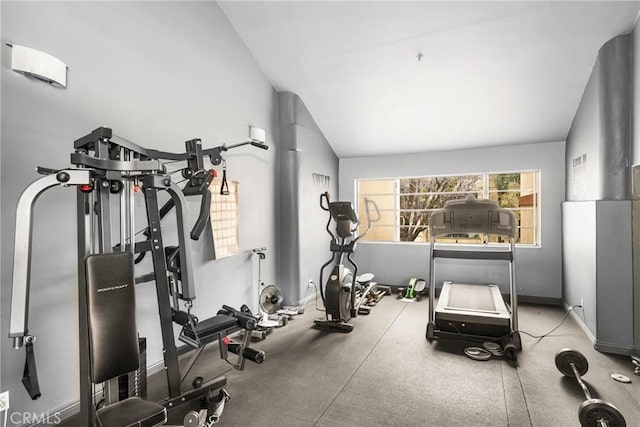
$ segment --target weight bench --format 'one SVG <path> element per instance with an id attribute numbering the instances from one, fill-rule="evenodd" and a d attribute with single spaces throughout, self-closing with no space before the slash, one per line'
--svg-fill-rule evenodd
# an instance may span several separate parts
<path id="1" fill-rule="evenodd" d="M 224 333 L 238 327 L 238 322 L 236 318 L 222 314 L 210 318 L 193 324 L 186 324 L 178 338 L 183 342 L 194 348 L 200 347 L 218 339 Z"/>
<path id="2" fill-rule="evenodd" d="M 90 379 L 95 385 L 139 369 L 139 352 L 136 319 L 133 254 L 128 252 L 119 253 L 89 255 L 85 260 L 87 283 L 87 300 L 90 364 Z M 131 397 L 124 400 L 110 404 L 96 411 L 96 423 L 98 427 L 151 427 L 165 424 L 167 420 L 167 412 L 165 407 L 157 403 L 144 400 L 138 397 Z"/>
<path id="3" fill-rule="evenodd" d="M 208 343 L 218 340 L 221 358 L 230 364 L 236 369 L 243 370 L 246 359 L 259 364 L 265 360 L 265 352 L 250 347 L 251 333 L 257 326 L 257 319 L 252 315 L 225 305 L 216 316 L 200 321 L 190 315 L 182 316 L 185 320 L 179 336 L 179 340 L 197 350 L 187 364 L 182 377 L 184 379 L 187 374 Z M 245 330 L 242 342 L 238 343 L 230 339 L 227 335 L 240 330 Z M 235 363 L 229 360 L 229 351 L 238 356 Z"/>

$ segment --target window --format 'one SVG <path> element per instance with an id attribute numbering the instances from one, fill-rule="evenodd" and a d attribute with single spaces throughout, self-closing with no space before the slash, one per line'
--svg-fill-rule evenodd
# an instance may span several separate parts
<path id="1" fill-rule="evenodd" d="M 518 171 L 504 173 L 411 177 L 356 181 L 358 209 L 362 224 L 362 232 L 366 225 L 364 199 L 368 198 L 376 202 L 382 215 L 380 221 L 374 223 L 368 235 L 362 240 L 375 241 L 404 242 L 429 242 L 428 222 L 431 211 L 441 208 L 446 201 L 473 195 L 477 198 L 496 200 L 501 207 L 513 210 L 518 222 L 518 232 L 516 238 L 518 244 L 539 245 L 539 171 Z M 463 236 L 438 237 L 438 241 L 457 243 L 482 243 L 484 236 Z M 505 240 L 495 236 L 490 236 L 488 243 L 497 243 Z"/>

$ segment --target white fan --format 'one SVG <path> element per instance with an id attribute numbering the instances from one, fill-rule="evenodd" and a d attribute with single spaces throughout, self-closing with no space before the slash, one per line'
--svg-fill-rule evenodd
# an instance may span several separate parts
<path id="1" fill-rule="evenodd" d="M 259 286 L 262 290 L 259 296 L 260 321 L 258 322 L 258 326 L 265 328 L 272 328 L 281 326 L 280 320 L 271 320 L 268 315 L 275 314 L 284 299 L 279 289 L 273 285 L 265 286 L 261 279 L 261 261 L 266 258 L 266 248 L 257 248 L 252 251 L 259 256 L 258 263 L 258 280 Z"/>
<path id="2" fill-rule="evenodd" d="M 273 285 L 267 286 L 261 291 L 259 299 L 260 309 L 268 315 L 275 314 L 282 304 L 284 300 L 280 290 L 277 286 Z"/>

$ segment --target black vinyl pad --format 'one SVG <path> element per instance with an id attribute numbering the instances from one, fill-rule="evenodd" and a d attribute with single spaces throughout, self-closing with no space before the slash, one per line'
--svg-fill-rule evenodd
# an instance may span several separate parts
<path id="1" fill-rule="evenodd" d="M 193 340 L 200 340 L 201 343 L 207 343 L 218 338 L 218 334 L 222 332 L 235 327 L 238 325 L 238 320 L 234 317 L 220 314 L 197 323 L 195 332 L 189 327 L 185 327 L 183 331 L 184 335 Z"/>
<path id="2" fill-rule="evenodd" d="M 151 427 L 161 425 L 165 423 L 167 419 L 167 411 L 163 406 L 153 402 L 148 402 L 136 397 L 132 397 L 112 405 L 107 406 L 98 410 L 96 414 L 96 421 L 97 427 Z"/>
<path id="3" fill-rule="evenodd" d="M 136 309 L 135 302 L 133 253 L 125 252 L 116 253 L 89 255 L 85 260 L 87 284 L 87 294 L 91 368 L 91 379 L 93 383 L 100 383 L 120 375 L 136 370 L 139 366 L 138 342 L 135 315 Z"/>

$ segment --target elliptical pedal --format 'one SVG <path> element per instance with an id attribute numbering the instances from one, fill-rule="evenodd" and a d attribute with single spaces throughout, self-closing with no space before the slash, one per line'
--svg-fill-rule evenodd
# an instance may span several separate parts
<path id="1" fill-rule="evenodd" d="M 314 321 L 314 326 L 319 329 L 331 332 L 337 332 L 348 333 L 352 331 L 354 326 L 348 322 L 328 320 L 318 319 Z"/>

